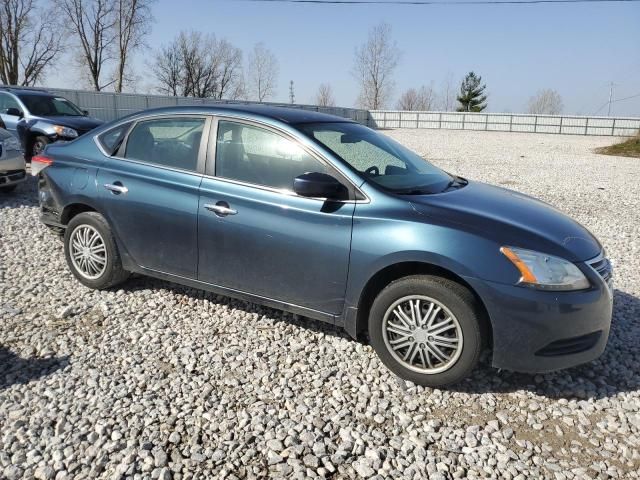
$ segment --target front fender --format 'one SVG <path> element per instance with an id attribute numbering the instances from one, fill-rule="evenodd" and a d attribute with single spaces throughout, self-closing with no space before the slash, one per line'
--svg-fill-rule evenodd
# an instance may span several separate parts
<path id="1" fill-rule="evenodd" d="M 342 316 L 346 328 L 350 318 L 356 315 L 362 294 L 369 281 L 378 273 L 391 266 L 407 262 L 428 264 L 448 271 L 460 277 L 474 278 L 501 283 L 516 283 L 519 274 L 507 258 L 500 253 L 500 246 L 495 241 L 485 238 L 478 232 L 470 231 L 451 225 L 431 220 L 415 213 L 405 201 L 382 207 L 372 204 L 357 204 L 353 223 L 352 246 L 349 273 L 345 296 L 345 309 Z"/>

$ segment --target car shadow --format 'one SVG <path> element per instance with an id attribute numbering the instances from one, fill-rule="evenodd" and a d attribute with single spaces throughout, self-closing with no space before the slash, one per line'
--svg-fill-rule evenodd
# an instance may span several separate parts
<path id="1" fill-rule="evenodd" d="M 640 321 L 640 299 L 623 291 L 614 290 L 614 302 L 613 323 L 607 347 L 602 356 L 594 361 L 577 367 L 544 374 L 527 374 L 495 369 L 491 365 L 490 351 L 484 356 L 479 366 L 468 379 L 459 384 L 447 387 L 447 390 L 474 394 L 491 393 L 510 393 L 525 390 L 550 398 L 582 399 L 611 397 L 624 392 L 640 390 Z M 162 288 L 197 299 L 203 299 L 250 313 L 266 315 L 274 322 L 284 322 L 305 329 L 365 344 L 367 340 L 354 340 L 342 328 L 323 322 L 287 313 L 274 309 L 198 289 L 135 274 L 128 282 L 118 287 L 131 292 L 147 289 Z"/>
<path id="2" fill-rule="evenodd" d="M 312 331 L 355 341 L 342 328 L 329 323 L 294 314 L 248 301 L 218 294 L 212 292 L 138 274 L 135 274 L 125 283 L 114 288 L 132 292 L 149 289 L 163 289 L 168 290 L 172 293 L 186 295 L 193 299 L 207 300 L 211 302 L 248 313 L 255 313 L 259 315 L 265 315 L 272 321 L 278 323 L 285 323 Z M 366 344 L 366 341 L 357 341 L 362 344 Z"/>
<path id="3" fill-rule="evenodd" d="M 24 358 L 20 357 L 4 346 L 0 346 L 0 390 L 2 390 L 16 384 L 25 384 L 31 381 L 51 374 L 60 369 L 63 369 L 70 364 L 68 356 L 49 358 Z"/>

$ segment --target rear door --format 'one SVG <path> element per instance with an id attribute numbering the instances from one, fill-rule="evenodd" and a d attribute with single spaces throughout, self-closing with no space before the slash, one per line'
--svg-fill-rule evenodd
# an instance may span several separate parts
<path id="1" fill-rule="evenodd" d="M 330 314 L 338 314 L 342 311 L 348 270 L 354 202 L 330 202 L 298 196 L 292 192 L 293 178 L 303 173 L 315 171 L 340 175 L 328 165 L 305 150 L 294 140 L 267 127 L 237 120 L 221 120 L 217 121 L 217 134 L 212 132 L 210 144 L 215 140 L 215 166 L 210 154 L 208 159 L 207 174 L 202 182 L 199 210 L 199 279 L 205 282 Z"/>
<path id="2" fill-rule="evenodd" d="M 202 178 L 210 119 L 206 116 L 190 115 L 176 115 L 141 119 L 133 125 L 116 156 L 109 158 L 99 170 L 97 179 L 103 210 L 123 247 L 138 265 L 147 269 L 194 279 L 197 277 L 197 220 L 199 189 Z"/>

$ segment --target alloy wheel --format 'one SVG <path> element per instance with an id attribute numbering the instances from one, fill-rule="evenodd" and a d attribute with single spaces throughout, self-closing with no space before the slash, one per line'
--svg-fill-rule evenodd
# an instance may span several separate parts
<path id="1" fill-rule="evenodd" d="M 455 364 L 462 352 L 463 344 L 462 330 L 459 321 L 447 307 L 435 299 L 421 295 L 411 295 L 399 299 L 390 305 L 384 316 L 382 325 L 384 342 L 391 355 L 405 367 L 414 371 L 425 374 L 435 374 L 445 371 Z"/>
<path id="2" fill-rule="evenodd" d="M 89 225 L 84 224 L 76 227 L 71 234 L 69 241 L 70 257 L 74 267 L 80 275 L 89 280 L 94 280 L 100 277 L 105 272 L 107 264 L 107 252 L 104 240 L 96 228 Z"/>

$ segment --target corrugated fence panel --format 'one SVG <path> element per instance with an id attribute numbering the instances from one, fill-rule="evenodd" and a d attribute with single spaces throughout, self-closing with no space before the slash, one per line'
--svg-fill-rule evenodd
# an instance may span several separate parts
<path id="1" fill-rule="evenodd" d="M 477 130 L 585 135 L 630 136 L 636 135 L 640 129 L 640 118 L 623 118 L 537 115 L 494 113 L 459 112 L 372 110 L 336 107 L 322 107 L 309 105 L 262 102 L 267 105 L 290 107 L 321 112 L 351 119 L 374 128 L 416 128 Z M 118 94 L 111 92 L 98 92 L 53 88 L 46 89 L 57 95 L 64 96 L 95 117 L 109 121 L 146 109 L 173 106 L 260 103 L 240 101 L 138 94 Z"/>

